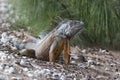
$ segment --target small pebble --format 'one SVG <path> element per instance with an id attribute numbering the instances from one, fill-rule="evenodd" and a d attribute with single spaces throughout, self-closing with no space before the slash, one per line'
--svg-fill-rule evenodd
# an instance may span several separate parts
<path id="1" fill-rule="evenodd" d="M 4 72 L 8 74 L 11 74 L 15 72 L 15 69 L 12 67 L 6 66 Z"/>
<path id="2" fill-rule="evenodd" d="M 29 77 L 34 77 L 34 75 L 32 71 L 29 71 L 25 74 Z"/>
<path id="3" fill-rule="evenodd" d="M 84 49 L 80 52 L 85 53 L 86 53 L 86 49 Z"/>
<path id="4" fill-rule="evenodd" d="M 88 60 L 87 63 L 88 67 L 89 66 L 94 64 L 94 61 L 92 60 Z"/>
<path id="5" fill-rule="evenodd" d="M 11 79 L 9 80 L 22 80 L 22 78 L 18 77 L 11 77 Z"/>
<path id="6" fill-rule="evenodd" d="M 20 64 L 21 65 L 26 65 L 26 64 L 25 60 L 21 59 Z"/>
<path id="7" fill-rule="evenodd" d="M 30 70 L 27 68 L 23 68 L 23 71 L 27 71 L 26 72 Z"/>
<path id="8" fill-rule="evenodd" d="M 1 57 L 2 62 L 3 61 L 6 61 L 8 59 L 6 54 L 3 54 Z"/>
<path id="9" fill-rule="evenodd" d="M 107 67 L 104 69 L 107 71 L 111 70 Z"/>

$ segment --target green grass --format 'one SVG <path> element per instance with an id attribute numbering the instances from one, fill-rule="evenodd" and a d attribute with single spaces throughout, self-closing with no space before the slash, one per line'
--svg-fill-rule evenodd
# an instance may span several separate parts
<path id="1" fill-rule="evenodd" d="M 84 24 L 85 22 L 84 29 L 81 35 L 74 40 L 74 44 L 79 43 L 79 44 L 84 46 L 85 45 L 89 46 L 94 45 L 99 45 L 105 47 L 111 47 L 116 49 L 120 49 L 119 44 L 120 46 L 120 40 L 118 37 L 120 33 L 120 0 L 11 0 L 13 3 L 15 7 L 16 14 L 18 14 L 22 17 L 24 16 L 27 18 L 21 19 L 17 22 L 19 23 L 15 23 L 18 25 L 22 25 L 29 26 L 31 31 L 36 35 L 41 31 L 44 29 L 48 29 L 52 27 L 55 27 L 58 22 L 62 19 L 72 19 L 83 20 Z"/>

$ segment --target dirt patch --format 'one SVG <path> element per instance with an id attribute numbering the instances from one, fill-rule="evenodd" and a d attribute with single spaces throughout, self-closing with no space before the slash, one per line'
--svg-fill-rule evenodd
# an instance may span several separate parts
<path id="1" fill-rule="evenodd" d="M 4 37 L 6 38 L 2 38 L 3 33 L 7 31 L 1 31 L 0 38 L 4 40 L 0 40 L 0 79 L 3 80 L 120 80 L 120 52 L 100 49 L 90 48 L 84 49 L 80 49 L 80 48 L 76 46 L 71 48 L 71 60 L 70 64 L 65 67 L 64 66 L 62 59 L 56 62 L 60 64 L 58 65 L 54 65 L 49 62 L 38 60 L 34 58 L 30 58 L 25 56 L 21 56 L 16 53 L 19 53 L 15 50 L 18 49 L 23 48 L 23 46 L 19 41 L 26 39 L 25 36 L 26 35 L 21 34 L 21 32 L 18 33 L 20 35 L 13 37 L 14 36 L 9 37 L 11 34 L 13 35 L 17 33 L 17 32 L 9 33 L 10 34 Z M 17 45 L 13 43 L 16 41 L 16 40 L 20 40 L 18 41 Z M 32 40 L 34 40 L 33 38 L 32 36 Z M 5 39 L 6 41 L 6 42 L 4 41 Z M 30 40 L 29 40 L 30 42 L 32 41 Z M 12 37 L 12 39 L 10 38 Z M 14 42 L 12 42 L 13 40 Z M 16 39 L 17 38 L 19 39 Z"/>

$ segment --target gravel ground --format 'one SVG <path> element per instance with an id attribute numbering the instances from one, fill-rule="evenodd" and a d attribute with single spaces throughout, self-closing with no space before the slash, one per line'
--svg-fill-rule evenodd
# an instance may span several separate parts
<path id="1" fill-rule="evenodd" d="M 49 62 L 39 60 L 32 58 L 31 58 L 24 56 L 18 55 L 18 49 L 23 48 L 23 46 L 17 46 L 22 44 L 23 43 L 18 44 L 19 41 L 15 41 L 18 40 L 23 40 L 21 37 L 21 32 L 13 31 L 9 31 L 3 30 L 5 29 L 0 29 L 0 80 L 120 80 L 120 53 L 119 51 L 117 52 L 104 49 L 89 48 L 85 49 L 81 49 L 77 46 L 73 47 L 71 47 L 71 60 L 70 64 L 65 67 L 61 62 L 64 62 L 62 61 L 58 61 L 56 62 L 60 65 L 54 65 Z M 7 31 L 7 35 L 6 34 Z"/>

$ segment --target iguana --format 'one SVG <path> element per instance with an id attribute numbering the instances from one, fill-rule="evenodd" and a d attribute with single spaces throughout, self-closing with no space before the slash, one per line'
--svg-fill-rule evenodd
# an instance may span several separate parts
<path id="1" fill-rule="evenodd" d="M 70 61 L 70 41 L 74 36 L 76 34 L 82 30 L 83 26 L 84 23 L 82 21 L 74 20 L 66 20 L 64 21 L 63 21 L 52 31 L 40 41 L 40 43 L 36 46 L 35 51 L 33 51 L 31 52 L 35 52 L 35 57 L 38 59 L 52 62 L 54 63 L 57 58 L 58 60 L 58 58 L 63 51 L 63 58 L 65 62 L 65 64 L 68 64 Z M 29 51 L 31 51 L 31 49 L 26 49 L 28 50 L 24 50 L 26 51 L 25 54 L 23 53 L 21 54 L 27 55 L 29 55 Z"/>

